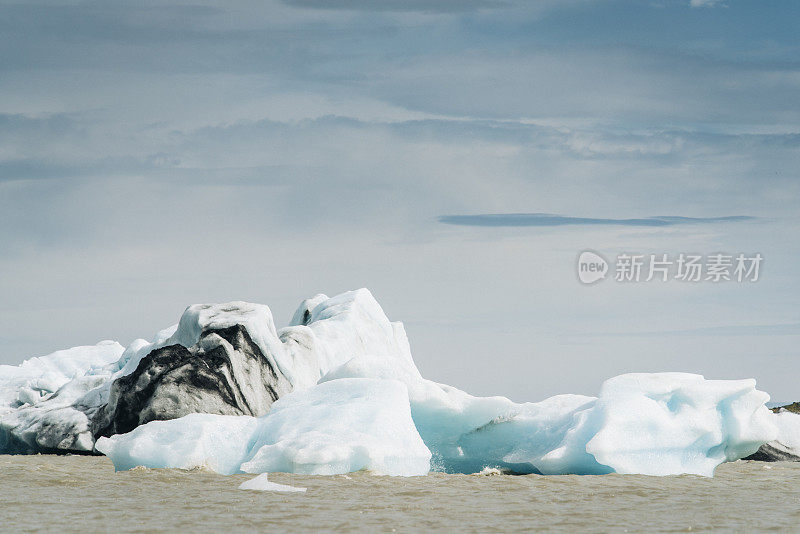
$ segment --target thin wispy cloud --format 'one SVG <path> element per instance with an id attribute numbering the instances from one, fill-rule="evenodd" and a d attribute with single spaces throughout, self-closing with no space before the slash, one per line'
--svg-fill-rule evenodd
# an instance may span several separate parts
<path id="1" fill-rule="evenodd" d="M 690 6 L 694 8 L 705 8 L 714 7 L 719 5 L 723 5 L 721 0 L 690 0 Z"/>
<path id="2" fill-rule="evenodd" d="M 573 333 L 572 335 L 582 337 L 669 337 L 678 336 L 682 337 L 713 336 L 721 337 L 742 336 L 800 336 L 800 323 L 787 323 L 783 324 L 751 325 L 725 325 L 708 327 L 674 330 L 632 331 L 586 332 Z"/>
<path id="3" fill-rule="evenodd" d="M 330 10 L 339 9 L 344 10 L 402 12 L 410 12 L 449 13 L 473 11 L 479 9 L 489 9 L 507 7 L 511 4 L 505 1 L 497 0 L 379 0 L 368 2 L 361 0 L 284 0 L 285 4 L 297 7 Z"/>
<path id="4" fill-rule="evenodd" d="M 748 221 L 756 217 L 744 216 L 707 217 L 705 218 L 676 216 L 662 216 L 624 219 L 604 218 L 575 217 L 541 213 L 510 213 L 508 214 L 448 215 L 438 217 L 438 221 L 445 224 L 465 226 L 504 227 L 542 227 L 565 226 L 621 226 L 644 227 L 656 227 L 680 225 Z"/>

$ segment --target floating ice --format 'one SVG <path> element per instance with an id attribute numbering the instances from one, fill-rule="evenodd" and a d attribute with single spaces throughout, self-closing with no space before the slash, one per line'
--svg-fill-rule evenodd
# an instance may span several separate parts
<path id="1" fill-rule="evenodd" d="M 363 469 L 394 475 L 420 475 L 432 469 L 470 473 L 489 468 L 525 473 L 562 474 L 640 473 L 656 475 L 688 473 L 711 475 L 719 463 L 745 457 L 776 437 L 800 448 L 800 424 L 774 416 L 763 406 L 769 396 L 756 390 L 754 380 L 722 381 L 684 373 L 629 374 L 605 381 L 597 398 L 564 394 L 535 403 L 517 404 L 504 397 L 475 397 L 453 387 L 423 379 L 415 365 L 402 324 L 390 322 L 368 290 L 360 289 L 329 298 L 320 294 L 302 302 L 288 327 L 277 331 L 268 307 L 244 302 L 189 306 L 177 325 L 159 332 L 151 341 L 137 340 L 126 349 L 110 342 L 93 349 L 82 347 L 15 368 L 0 366 L 0 452 L 90 451 L 102 425 L 94 424 L 114 401 L 112 382 L 153 364 L 152 351 L 173 345 L 191 348 L 210 330 L 241 325 L 263 355 L 290 382 L 266 415 L 258 418 L 195 413 L 172 421 L 153 421 L 128 433 L 97 440 L 96 449 L 110 456 L 119 470 L 134 467 L 206 467 L 222 473 L 283 471 L 313 474 L 343 473 Z M 215 365 L 208 353 L 196 366 Z M 202 378 L 228 371 L 220 367 L 198 377 Z M 190 359 L 204 352 L 175 351 Z M 248 374 L 246 363 L 235 368 Z"/>
<path id="2" fill-rule="evenodd" d="M 594 456 L 599 463 L 611 466 L 617 473 L 638 473 L 656 475 L 690 473 L 712 476 L 716 466 L 723 462 L 735 460 L 753 454 L 765 440 L 773 439 L 777 432 L 771 413 L 765 406 L 770 396 L 755 389 L 755 380 L 705 380 L 702 376 L 682 373 L 659 373 L 655 374 L 627 374 L 604 382 L 598 402 L 589 417 L 596 421 L 599 430 L 586 445 L 586 451 Z"/>
<path id="3" fill-rule="evenodd" d="M 247 416 L 226 416 L 210 414 L 191 414 L 181 418 L 167 421 L 154 421 L 138 427 L 129 433 L 99 438 L 95 446 L 98 451 L 110 457 L 117 471 L 127 470 L 140 466 L 152 468 L 178 468 L 183 469 L 206 468 L 222 474 L 232 474 L 240 472 L 241 460 L 249 454 L 250 441 L 258 425 L 258 419 Z"/>
<path id="4" fill-rule="evenodd" d="M 629 374 L 610 379 L 603 384 L 599 399 L 578 395 L 559 395 L 538 403 L 516 404 L 502 397 L 474 397 L 454 388 L 426 380 L 405 366 L 391 365 L 381 358 L 357 357 L 329 372 L 322 381 L 358 376 L 397 379 L 407 384 L 414 421 L 422 437 L 435 456 L 434 464 L 447 471 L 476 472 L 485 467 L 498 467 L 517 471 L 550 474 L 600 474 L 614 472 L 658 475 L 688 473 L 710 476 L 719 463 L 744 457 L 754 452 L 777 432 L 769 411 L 763 405 L 770 397 L 755 389 L 755 380 L 705 380 L 701 375 L 677 373 Z"/>
<path id="5" fill-rule="evenodd" d="M 410 476 L 426 474 L 430 469 L 431 455 L 419 435 L 412 420 L 406 387 L 397 381 L 368 379 L 346 379 L 318 385 L 305 391 L 294 392 L 275 403 L 268 415 L 262 418 L 254 440 L 254 455 L 240 466 L 243 471 L 254 473 L 282 471 L 306 474 L 340 474 L 364 469 L 383 474 Z"/>
<path id="6" fill-rule="evenodd" d="M 278 471 L 308 474 L 341 474 L 364 469 L 383 474 L 409 476 L 426 474 L 430 469 L 430 455 L 412 422 L 406 387 L 397 381 L 368 379 L 347 379 L 334 381 L 284 396 L 273 405 L 269 414 L 260 418 L 194 414 L 170 421 L 153 421 L 128 433 L 97 440 L 96 449 L 111 458 L 117 470 L 126 470 L 137 466 L 182 468 L 205 467 L 224 474 L 243 472 L 257 473 Z"/>
<path id="7" fill-rule="evenodd" d="M 93 449 L 94 440 L 90 430 L 90 420 L 104 400 L 92 391 L 109 382 L 124 348 L 116 342 L 104 341 L 92 346 L 80 346 L 27 360 L 19 366 L 0 365 L 0 453 L 64 452 L 68 451 L 88 452 Z"/>
<path id="8" fill-rule="evenodd" d="M 370 355 L 364 355 L 355 357 L 333 369 L 320 379 L 321 383 L 356 377 L 390 379 L 397 380 L 407 385 L 413 419 L 420 434 L 434 456 L 434 466 L 450 471 L 481 470 L 482 465 L 468 465 L 473 459 L 465 457 L 458 442 L 462 436 L 499 418 L 512 416 L 520 407 L 505 397 L 475 397 L 453 387 L 424 379 L 412 362 L 397 361 Z"/>
<path id="9" fill-rule="evenodd" d="M 269 481 L 267 473 L 263 473 L 252 479 L 246 481 L 241 484 L 238 489 L 246 490 L 265 491 L 288 492 L 306 492 L 307 488 L 297 487 L 275 483 Z"/>

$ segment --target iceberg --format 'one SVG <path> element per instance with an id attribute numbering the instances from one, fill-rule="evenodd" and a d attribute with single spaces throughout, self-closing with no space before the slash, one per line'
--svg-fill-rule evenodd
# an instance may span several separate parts
<path id="1" fill-rule="evenodd" d="M 755 389 L 755 380 L 706 380 L 702 376 L 683 373 L 658 373 L 654 374 L 628 374 L 605 381 L 592 417 L 599 423 L 600 429 L 586 445 L 586 450 L 601 463 L 613 467 L 615 472 L 666 475 L 674 473 L 688 473 L 711 476 L 716 466 L 723 462 L 736 460 L 754 453 L 767 438 L 776 436 L 777 429 L 772 414 L 764 407 L 770 396 Z"/>
<path id="2" fill-rule="evenodd" d="M 429 381 L 402 367 L 386 365 L 383 359 L 358 357 L 328 373 L 321 381 L 360 376 L 398 379 L 407 385 L 415 423 L 441 469 L 453 472 L 478 472 L 487 466 L 524 473 L 557 474 L 602 474 L 614 472 L 662 475 L 683 473 L 710 476 L 720 463 L 745 457 L 755 452 L 765 440 L 778 433 L 772 415 L 765 406 L 770 396 L 755 389 L 755 380 L 707 380 L 700 375 L 684 373 L 625 374 L 605 381 L 598 398 L 576 395 L 559 395 L 538 403 L 516 404 L 502 397 L 474 397 L 454 388 Z"/>
<path id="3" fill-rule="evenodd" d="M 636 473 L 658 475 L 690 473 L 711 476 L 718 464 L 746 457 L 779 438 L 800 446 L 791 427 L 764 406 L 769 397 L 755 388 L 755 380 L 708 380 L 699 375 L 683 373 L 625 374 L 603 382 L 598 396 L 560 395 L 538 402 L 516 403 L 504 397 L 476 397 L 454 387 L 424 379 L 415 365 L 402 323 L 390 321 L 368 289 L 359 289 L 329 298 L 321 293 L 301 302 L 287 327 L 277 330 L 268 306 L 243 302 L 195 305 L 186 309 L 177 324 L 158 332 L 149 342 L 139 338 L 126 348 L 107 341 L 94 348 L 81 347 L 24 363 L 20 367 L 0 366 L 0 452 L 97 452 L 109 455 L 118 470 L 137 466 L 187 468 L 202 467 L 226 474 L 282 471 L 309 474 L 337 474 L 364 469 L 391 475 L 421 475 L 433 470 L 468 473 L 491 469 L 520 473 L 569 474 Z"/>
<path id="4" fill-rule="evenodd" d="M 207 468 L 223 474 L 281 472 L 324 475 L 341 474 L 365 469 L 379 474 L 412 476 L 429 473 L 431 454 L 420 437 L 412 420 L 405 386 L 397 381 L 358 378 L 334 381 L 290 394 L 277 401 L 268 414 L 259 418 L 196 414 L 168 421 L 156 421 L 140 426 L 129 433 L 99 438 L 96 449 L 111 458 L 117 470 L 126 470 L 140 465 L 163 468 Z"/>

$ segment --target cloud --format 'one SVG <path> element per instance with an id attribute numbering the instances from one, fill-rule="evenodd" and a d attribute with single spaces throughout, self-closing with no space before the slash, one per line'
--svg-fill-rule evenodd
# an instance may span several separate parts
<path id="1" fill-rule="evenodd" d="M 713 7 L 719 5 L 723 5 L 721 0 L 690 0 L 690 6 L 693 8 L 708 8 Z"/>
<path id="2" fill-rule="evenodd" d="M 582 332 L 575 335 L 589 337 L 631 337 L 696 336 L 726 337 L 739 336 L 800 336 L 800 323 L 780 323 L 778 324 L 754 325 L 727 325 L 676 330 L 633 331 L 621 332 Z"/>
<path id="3" fill-rule="evenodd" d="M 740 335 L 734 347 L 672 347 L 642 339 L 639 348 L 607 337 L 591 347 L 568 348 L 552 335 L 576 323 L 583 330 L 686 328 L 710 323 L 780 322 L 796 315 L 797 208 L 800 197 L 800 90 L 795 7 L 784 3 L 732 3 L 724 18 L 687 9 L 688 0 L 668 1 L 662 10 L 643 3 L 588 0 L 377 2 L 171 0 L 142 3 L 49 1 L 0 5 L 0 361 L 19 362 L 23 357 L 108 336 L 127 341 L 172 323 L 187 303 L 239 299 L 267 302 L 284 321 L 304 295 L 369 286 L 392 318 L 407 320 L 415 354 L 426 374 L 481 393 L 509 393 L 523 400 L 598 385 L 598 376 L 648 367 L 685 353 L 674 368 L 697 369 L 696 355 L 738 353 L 743 377 L 772 372 L 793 390 L 792 376 L 751 356 L 797 351 L 765 336 L 748 346 Z M 770 269 L 754 288 L 693 288 L 634 288 L 654 298 L 628 298 L 578 287 L 572 268 L 575 252 L 589 244 L 601 251 L 624 246 L 633 249 L 760 250 Z M 697 215 L 740 214 L 771 218 L 733 225 L 646 218 L 644 227 L 588 225 L 569 232 L 475 232 L 437 222 L 438 214 L 510 214 L 534 211 L 567 214 L 626 215 L 632 213 Z M 521 371 L 476 377 L 471 364 L 454 371 L 452 361 L 480 362 L 486 353 L 496 355 L 496 367 Z"/>
<path id="4" fill-rule="evenodd" d="M 564 216 L 541 213 L 512 213 L 508 214 L 451 215 L 439 216 L 438 221 L 445 224 L 468 226 L 510 227 L 541 227 L 586 225 L 604 225 L 646 227 L 655 227 L 691 224 L 747 221 L 755 218 L 748 216 L 733 216 L 700 218 L 676 216 L 664 216 L 628 219 L 594 218 Z"/>
<path id="5" fill-rule="evenodd" d="M 283 0 L 286 4 L 296 7 L 331 10 L 339 9 L 343 10 L 404 12 L 452 13 L 474 11 L 480 9 L 495 9 L 509 6 L 509 2 L 498 0 L 376 0 L 372 1 L 358 0 Z"/>

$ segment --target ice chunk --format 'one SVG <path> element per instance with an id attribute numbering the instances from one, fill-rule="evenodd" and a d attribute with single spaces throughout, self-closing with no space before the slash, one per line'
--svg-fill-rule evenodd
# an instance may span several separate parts
<path id="1" fill-rule="evenodd" d="M 109 456 L 119 471 L 137 466 L 187 468 L 203 466 L 225 474 L 241 471 L 255 473 L 280 471 L 308 474 L 339 474 L 365 469 L 382 474 L 409 476 L 426 474 L 430 468 L 430 452 L 425 446 L 412 422 L 406 387 L 397 381 L 366 379 L 346 379 L 327 383 L 282 397 L 272 407 L 270 413 L 260 418 L 195 414 L 169 421 L 153 421 L 128 433 L 97 440 L 97 450 Z"/>
<path id="2" fill-rule="evenodd" d="M 394 380 L 346 379 L 321 384 L 308 390 L 290 394 L 276 402 L 268 415 L 263 418 L 255 440 L 257 448 L 252 458 L 242 464 L 242 471 L 255 473 L 277 471 L 307 474 L 339 474 L 365 469 L 384 474 L 410 476 L 426 474 L 430 468 L 430 452 L 423 443 L 411 418 L 407 391 L 404 385 Z"/>
<path id="3" fill-rule="evenodd" d="M 764 461 L 800 461 L 800 415 L 787 410 L 786 408 L 781 408 L 779 412 L 773 414 L 773 420 L 778 428 L 778 434 L 776 439 L 765 444 L 753 455 L 745 459 Z"/>
<path id="4" fill-rule="evenodd" d="M 594 455 L 598 462 L 612 467 L 616 472 L 658 475 L 689 473 L 712 476 L 716 466 L 723 462 L 738 459 L 752 454 L 765 442 L 776 438 L 777 429 L 765 404 L 769 399 L 768 395 L 755 389 L 755 380 L 707 380 L 699 375 L 683 373 L 658 373 L 654 374 L 626 374 L 604 382 L 598 402 L 589 418 L 598 421 L 600 429 L 586 445 L 586 451 Z"/>
<path id="5" fill-rule="evenodd" d="M 493 424 L 492 437 L 485 436 L 478 443 L 505 442 L 509 450 L 501 459 L 511 463 L 529 463 L 542 473 L 602 474 L 612 472 L 654 475 L 693 474 L 712 476 L 717 464 L 748 456 L 776 435 L 777 430 L 764 404 L 770 397 L 756 389 L 754 380 L 707 380 L 699 375 L 683 373 L 623 374 L 606 381 L 597 400 L 587 399 L 583 405 L 569 395 L 562 407 L 542 406 L 557 399 L 528 406 L 513 418 Z M 549 441 L 555 447 L 545 454 L 543 444 Z M 547 413 L 561 416 L 547 420 Z"/>
<path id="6" fill-rule="evenodd" d="M 153 468 L 206 468 L 222 474 L 232 474 L 240 472 L 241 459 L 246 457 L 250 448 L 250 440 L 259 423 L 257 418 L 246 416 L 228 416 L 208 414 L 192 414 L 168 421 L 154 421 L 138 427 L 129 433 L 99 438 L 95 446 L 98 451 L 110 457 L 118 471 L 131 469 L 138 466 Z"/>
<path id="7" fill-rule="evenodd" d="M 600 465 L 591 454 L 586 452 L 585 445 L 591 435 L 588 430 L 592 426 L 583 424 L 588 412 L 596 403 L 596 398 L 579 395 L 558 395 L 537 403 L 526 403 L 517 406 L 511 415 L 498 418 L 461 436 L 457 442 L 463 457 L 459 460 L 451 457 L 450 462 L 462 470 L 474 471 L 482 467 L 497 467 L 519 473 L 562 474 L 604 474 L 612 471 L 609 467 Z"/>
<path id="8" fill-rule="evenodd" d="M 0 453 L 73 452 L 88 452 L 92 450 L 94 441 L 90 430 L 90 420 L 104 400 L 91 394 L 92 390 L 99 388 L 109 381 L 123 348 L 117 342 L 105 341 L 93 346 L 77 347 L 56 352 L 46 356 L 29 359 L 19 366 L 0 366 Z"/>
<path id="9" fill-rule="evenodd" d="M 756 451 L 761 444 L 774 438 L 777 431 L 764 404 L 770 397 L 756 389 L 754 380 L 706 380 L 700 375 L 681 373 L 630 374 L 612 378 L 604 383 L 599 399 L 577 395 L 560 395 L 538 403 L 516 404 L 502 397 L 477 398 L 451 387 L 437 384 L 419 377 L 415 369 L 393 364 L 382 358 L 359 356 L 332 370 L 322 378 L 321 383 L 354 376 L 397 379 L 407 384 L 414 421 L 423 439 L 434 455 L 434 465 L 446 471 L 476 472 L 486 467 L 498 467 L 521 472 L 537 472 L 545 474 L 600 474 L 614 472 L 658 475 L 690 473 L 711 476 L 719 463 L 744 457 Z"/>
<path id="10" fill-rule="evenodd" d="M 112 341 L 103 341 L 93 346 L 81 346 L 55 352 L 45 356 L 31 358 L 16 366 L 0 365 L 0 414 L 7 412 L 21 405 L 33 405 L 48 397 L 73 378 L 97 372 L 118 360 L 124 349 L 120 344 Z"/>
<path id="11" fill-rule="evenodd" d="M 782 410 L 773 416 L 778 428 L 777 441 L 789 449 L 793 450 L 796 455 L 800 455 L 800 415 L 786 410 Z"/>
<path id="12" fill-rule="evenodd" d="M 296 312 L 292 322 L 297 324 L 281 330 L 280 337 L 289 353 L 289 358 L 300 371 L 296 372 L 292 383 L 296 389 L 313 386 L 327 372 L 356 356 L 371 355 L 385 360 L 391 365 L 403 365 L 416 371 L 406 335 L 401 323 L 391 323 L 369 290 L 363 288 L 328 298 L 321 294 L 303 302 Z"/>
<path id="13" fill-rule="evenodd" d="M 461 471 L 472 469 L 463 463 L 469 461 L 460 449 L 458 441 L 462 436 L 499 418 L 511 416 L 519 410 L 519 406 L 505 397 L 475 397 L 453 387 L 424 379 L 412 362 L 370 355 L 360 355 L 333 369 L 320 379 L 320 383 L 355 377 L 391 379 L 398 380 L 407 386 L 414 423 L 426 444 L 433 454 L 436 467 L 448 471 Z M 474 466 L 478 471 L 484 466 Z"/>
<path id="14" fill-rule="evenodd" d="M 307 488 L 297 487 L 275 483 L 269 481 L 267 473 L 263 473 L 254 478 L 246 481 L 241 484 L 238 489 L 246 490 L 265 491 L 288 492 L 306 492 Z"/>

